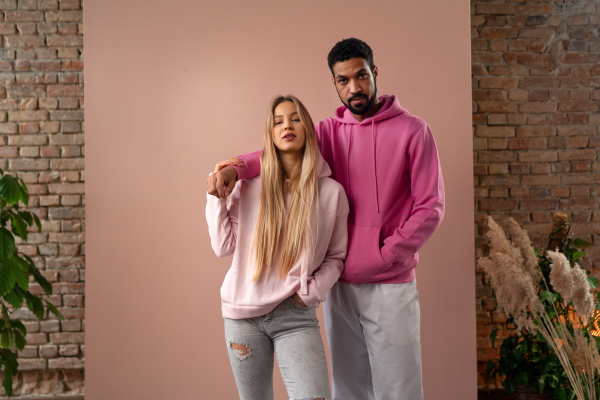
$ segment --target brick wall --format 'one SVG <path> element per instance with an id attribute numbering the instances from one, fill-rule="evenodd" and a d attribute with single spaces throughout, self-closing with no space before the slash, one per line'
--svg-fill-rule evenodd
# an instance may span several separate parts
<path id="1" fill-rule="evenodd" d="M 600 115 L 598 111 L 600 95 L 600 2 L 585 0 L 489 1 L 471 0 L 474 151 L 475 221 L 479 227 L 488 213 L 495 217 L 511 216 L 527 229 L 536 247 L 545 247 L 551 226 L 551 213 L 558 210 L 570 214 L 574 231 L 580 237 L 596 244 L 600 243 L 600 216 L 598 197 L 600 189 L 600 163 L 598 159 Z M 479 384 L 483 385 L 482 372 L 488 359 L 498 357 L 497 350 L 491 349 L 489 335 L 494 323 L 501 328 L 498 337 L 501 341 L 510 331 L 506 330 L 505 319 L 493 311 L 494 302 L 481 271 L 477 271 L 477 317 Z M 600 277 L 600 245 L 587 251 L 583 265 Z M 484 242 L 478 231 L 476 247 L 479 255 Z"/>
<path id="2" fill-rule="evenodd" d="M 41 321 L 26 310 L 19 310 L 16 315 L 26 323 L 28 346 L 20 353 L 19 370 L 15 394 L 83 393 L 84 332 L 85 328 L 84 311 L 84 203 L 83 50 L 82 4 L 80 0 L 0 0 L 0 41 L 0 168 L 23 179 L 29 188 L 31 209 L 42 219 L 42 231 L 32 233 L 27 244 L 20 244 L 19 250 L 31 256 L 53 286 L 54 294 L 50 299 L 66 318 L 61 322 L 51 317 Z"/>

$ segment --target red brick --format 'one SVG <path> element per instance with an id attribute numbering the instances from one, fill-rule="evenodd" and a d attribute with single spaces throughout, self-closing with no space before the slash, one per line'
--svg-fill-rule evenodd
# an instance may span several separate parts
<path id="1" fill-rule="evenodd" d="M 69 35 L 67 36 L 48 36 L 46 40 L 47 40 L 48 46 L 53 47 L 83 47 L 83 37 L 76 35 Z"/>
<path id="2" fill-rule="evenodd" d="M 596 87 L 600 86 L 600 78 L 588 78 L 580 77 L 572 78 L 566 77 L 561 79 L 563 88 L 585 88 Z"/>
<path id="3" fill-rule="evenodd" d="M 488 101 L 486 102 L 481 102 L 478 104 L 480 112 L 489 112 L 508 113 L 512 113 L 516 112 L 517 107 L 515 103 L 506 101 L 505 102 L 499 101 Z"/>
<path id="4" fill-rule="evenodd" d="M 561 101 L 559 104 L 559 111 L 566 112 L 589 112 L 598 111 L 598 102 L 587 101 Z"/>
<path id="5" fill-rule="evenodd" d="M 526 39 L 549 39 L 554 33 L 556 29 L 550 28 L 521 28 L 518 32 L 518 37 Z"/>
<path id="6" fill-rule="evenodd" d="M 477 3 L 476 6 L 478 14 L 488 14 L 509 15 L 513 15 L 516 13 L 516 9 L 515 5 L 508 3 Z"/>
<path id="7" fill-rule="evenodd" d="M 567 160 L 571 161 L 572 160 L 593 160 L 597 158 L 596 150 L 592 149 L 580 149 L 576 150 L 565 150 L 560 152 L 558 156 L 561 161 Z"/>
<path id="8" fill-rule="evenodd" d="M 520 15 L 542 15 L 542 16 L 546 15 L 553 14 L 557 6 L 550 4 L 541 4 L 529 3 L 527 4 L 517 6 L 517 13 Z"/>
<path id="9" fill-rule="evenodd" d="M 72 97 L 83 96 L 83 85 L 52 85 L 48 87 L 48 97 Z"/>
<path id="10" fill-rule="evenodd" d="M 528 148 L 531 150 L 543 150 L 547 148 L 547 139 L 545 138 L 536 138 L 534 139 L 529 139 L 528 142 Z"/>
<path id="11" fill-rule="evenodd" d="M 591 172 L 592 168 L 592 163 L 589 161 L 572 161 L 571 164 L 571 171 L 575 173 L 587 172 Z"/>
<path id="12" fill-rule="evenodd" d="M 494 210 L 513 210 L 518 208 L 518 200 L 514 199 L 485 199 L 479 201 L 479 210 L 487 210 L 489 211 Z"/>
<path id="13" fill-rule="evenodd" d="M 586 27 L 585 28 L 581 27 L 569 27 L 567 30 L 570 39 L 581 39 L 579 40 L 588 39 L 593 39 L 597 38 L 597 34 L 594 30 L 594 29 Z"/>
<path id="14" fill-rule="evenodd" d="M 521 78 L 520 80 L 519 87 L 525 89 L 541 89 L 556 88 L 560 86 L 561 79 L 557 78 L 538 77 L 534 78 Z"/>
<path id="15" fill-rule="evenodd" d="M 516 137 L 548 137 L 556 135 L 556 128 L 551 126 L 519 126 L 516 130 Z"/>
<path id="16" fill-rule="evenodd" d="M 471 61 L 473 64 L 480 63 L 488 64 L 493 63 L 498 63 L 502 61 L 502 55 L 499 53 L 493 53 L 473 51 L 471 54 Z"/>
<path id="17" fill-rule="evenodd" d="M 563 126 L 557 126 L 557 132 L 559 136 L 594 136 L 597 134 L 597 130 L 596 126 L 588 125 L 567 125 Z"/>
<path id="18" fill-rule="evenodd" d="M 44 13 L 39 11 L 6 11 L 5 14 L 5 21 L 10 22 L 27 22 L 44 21 Z"/>
<path id="19" fill-rule="evenodd" d="M 557 103 L 550 101 L 548 102 L 539 102 L 523 103 L 519 104 L 519 112 L 526 113 L 549 113 L 557 111 Z"/>
<path id="20" fill-rule="evenodd" d="M 478 155 L 479 162 L 488 162 L 486 163 L 495 162 L 514 162 L 517 160 L 517 156 L 514 152 L 508 151 L 489 151 L 485 152 L 479 152 Z"/>
<path id="21" fill-rule="evenodd" d="M 569 114 L 568 116 L 570 125 L 571 124 L 587 124 L 589 119 L 589 115 L 587 114 Z"/>
<path id="22" fill-rule="evenodd" d="M 523 199 L 519 201 L 520 209 L 525 210 L 555 210 L 559 208 L 559 200 L 553 199 Z"/>
<path id="23" fill-rule="evenodd" d="M 488 126 L 484 126 L 476 128 L 476 136 L 481 137 L 493 138 L 494 137 L 511 137 L 515 136 L 515 127 L 499 126 L 490 127 Z"/>
<path id="24" fill-rule="evenodd" d="M 510 27 L 485 27 L 483 28 L 478 28 L 479 37 L 487 39 L 503 39 L 516 38 L 518 34 L 517 29 Z"/>
<path id="25" fill-rule="evenodd" d="M 83 71 L 83 61 L 77 60 L 71 60 L 67 61 L 63 61 L 62 64 L 62 70 L 65 71 Z"/>
<path id="26" fill-rule="evenodd" d="M 557 161 L 558 157 L 557 153 L 554 151 L 530 151 L 528 152 L 520 152 L 518 158 L 520 162 L 548 162 Z"/>
<path id="27" fill-rule="evenodd" d="M 84 360 L 74 357 L 63 357 L 61 358 L 57 358 L 48 360 L 48 368 L 53 369 L 84 369 Z"/>
<path id="28" fill-rule="evenodd" d="M 551 114 L 553 115 L 548 115 L 548 123 L 552 125 L 559 125 L 568 123 L 568 118 L 566 115 L 562 114 Z"/>
<path id="29" fill-rule="evenodd" d="M 561 176 L 524 176 L 520 179 L 522 184 L 528 186 L 556 186 L 560 185 L 561 181 Z"/>

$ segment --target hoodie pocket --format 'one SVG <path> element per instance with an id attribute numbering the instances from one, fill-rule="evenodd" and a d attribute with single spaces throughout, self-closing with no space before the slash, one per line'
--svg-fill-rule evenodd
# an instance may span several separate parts
<path id="1" fill-rule="evenodd" d="M 380 281 L 394 277 L 397 273 L 393 265 L 386 264 L 381 255 L 379 243 L 381 227 L 372 227 L 349 224 L 348 229 L 348 249 L 342 279 L 352 283 L 364 283 Z"/>

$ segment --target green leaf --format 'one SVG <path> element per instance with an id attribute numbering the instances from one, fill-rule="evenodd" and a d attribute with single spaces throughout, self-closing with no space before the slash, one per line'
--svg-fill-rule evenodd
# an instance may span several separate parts
<path id="1" fill-rule="evenodd" d="M 16 374 L 18 366 L 17 354 L 9 350 L 5 349 L 0 349 L 0 363 L 4 365 L 4 369 L 5 371 L 3 385 L 7 395 L 12 397 L 12 377 Z"/>
<path id="2" fill-rule="evenodd" d="M 558 400 L 567 400 L 567 394 L 564 388 L 561 387 L 554 391 L 555 397 Z"/>
<path id="3" fill-rule="evenodd" d="M 0 261 L 6 260 L 10 259 L 13 255 L 16 249 L 14 237 L 6 228 L 2 227 L 0 230 Z"/>
<path id="4" fill-rule="evenodd" d="M 579 259 L 580 258 L 584 255 L 585 255 L 585 252 L 577 251 L 579 252 L 574 252 L 572 255 L 572 259 L 575 260 Z"/>
<path id="5" fill-rule="evenodd" d="M 15 271 L 16 269 L 11 261 L 0 261 L 0 296 L 4 297 L 4 295 L 13 289 L 15 285 L 16 281 Z"/>
<path id="6" fill-rule="evenodd" d="M 544 376 L 540 376 L 534 383 L 534 387 L 540 394 L 543 393 L 545 385 L 545 380 Z"/>
<path id="7" fill-rule="evenodd" d="M 503 383 L 506 390 L 509 394 L 513 393 L 515 390 L 517 385 L 517 381 L 514 379 L 505 379 L 507 380 Z"/>
<path id="8" fill-rule="evenodd" d="M 21 331 L 17 329 L 14 329 L 13 331 L 15 347 L 19 350 L 23 350 L 25 346 L 27 343 L 25 338 Z"/>
<path id="9" fill-rule="evenodd" d="M 492 348 L 494 348 L 495 339 L 498 331 L 500 329 L 496 326 L 495 325 L 492 329 L 490 336 L 490 340 L 492 345 Z"/>
<path id="10" fill-rule="evenodd" d="M 525 385 L 527 385 L 529 382 L 529 375 L 527 371 L 523 371 L 525 372 L 520 373 L 516 378 L 519 383 Z"/>
<path id="11" fill-rule="evenodd" d="M 555 375 L 548 375 L 548 385 L 552 388 L 557 388 L 559 384 L 559 378 Z"/>
<path id="12" fill-rule="evenodd" d="M 13 205 L 22 199 L 22 188 L 19 184 L 18 180 L 14 177 L 10 175 L 3 175 L 0 179 L 0 195 L 8 204 Z"/>
<path id="13" fill-rule="evenodd" d="M 53 314 L 59 318 L 59 320 L 64 320 L 64 318 L 60 312 L 58 310 L 51 302 L 46 299 L 42 299 L 46 304 L 47 307 Z"/>
<path id="14" fill-rule="evenodd" d="M 536 335 L 536 340 L 540 341 L 541 342 L 545 343 L 547 342 L 543 335 L 539 332 L 537 332 Z"/>
<path id="15" fill-rule="evenodd" d="M 28 334 L 25 326 L 21 321 L 12 319 L 11 318 L 10 323 L 13 327 L 17 329 L 24 335 Z"/>
<path id="16" fill-rule="evenodd" d="M 0 334 L 0 346 L 5 349 L 8 349 L 10 345 L 10 333 L 11 331 L 7 328 L 5 327 Z"/>
<path id="17" fill-rule="evenodd" d="M 44 317 L 44 309 L 42 301 L 40 298 L 32 294 L 28 291 L 25 293 L 25 297 L 27 308 L 31 310 L 38 318 L 43 319 Z"/>
<path id="18" fill-rule="evenodd" d="M 14 234 L 18 235 L 21 239 L 26 240 L 27 240 L 28 231 L 27 230 L 28 227 L 26 223 L 23 219 L 23 218 L 18 215 L 20 214 L 11 213 L 11 222 Z"/>
<path id="19" fill-rule="evenodd" d="M 31 212 L 25 211 L 19 211 L 18 214 L 27 224 L 29 226 L 33 225 L 33 217 Z"/>
<path id="20" fill-rule="evenodd" d="M 589 277 L 588 275 L 587 280 L 591 288 L 597 288 L 598 286 L 599 281 L 596 277 L 590 276 Z"/>
<path id="21" fill-rule="evenodd" d="M 28 190 L 24 181 L 22 180 L 24 179 L 19 179 L 21 189 L 21 193 L 22 199 L 21 198 L 22 203 L 26 206 L 28 206 L 29 197 Z"/>
<path id="22" fill-rule="evenodd" d="M 29 264 L 23 259 L 16 255 L 10 260 L 16 267 L 15 272 L 15 278 L 17 283 L 23 290 L 27 290 L 29 287 L 29 278 L 28 274 L 29 268 Z"/>
<path id="23" fill-rule="evenodd" d="M 23 301 L 23 297 L 18 295 L 18 293 L 14 290 L 13 286 L 13 290 L 9 290 L 7 293 L 2 296 L 8 303 L 16 309 L 21 307 Z"/>
<path id="24" fill-rule="evenodd" d="M 42 225 L 41 227 L 41 222 L 37 215 L 34 213 L 32 213 L 34 220 L 35 223 L 39 230 L 40 229 L 41 231 Z"/>
<path id="25" fill-rule="evenodd" d="M 592 246 L 593 246 L 593 244 L 582 240 L 583 239 L 576 238 L 573 242 L 574 247 L 581 248 Z"/>

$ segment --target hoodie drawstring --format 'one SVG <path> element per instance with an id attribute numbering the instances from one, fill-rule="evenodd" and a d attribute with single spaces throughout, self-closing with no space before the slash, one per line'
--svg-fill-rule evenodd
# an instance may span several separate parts
<path id="1" fill-rule="evenodd" d="M 354 133 L 354 126 L 350 125 L 351 130 L 350 135 L 348 148 L 347 157 L 347 170 L 346 174 L 347 180 L 347 194 L 349 198 L 351 192 L 350 189 L 350 180 L 349 175 L 350 177 L 349 168 L 350 160 L 350 156 L 352 148 L 353 137 Z"/>
<path id="2" fill-rule="evenodd" d="M 372 120 L 372 127 L 373 157 L 374 168 L 375 184 L 375 189 L 376 205 L 377 213 L 381 212 L 380 211 L 379 209 L 378 196 L 378 183 L 377 179 L 376 158 L 376 146 L 375 135 L 374 120 Z"/>

